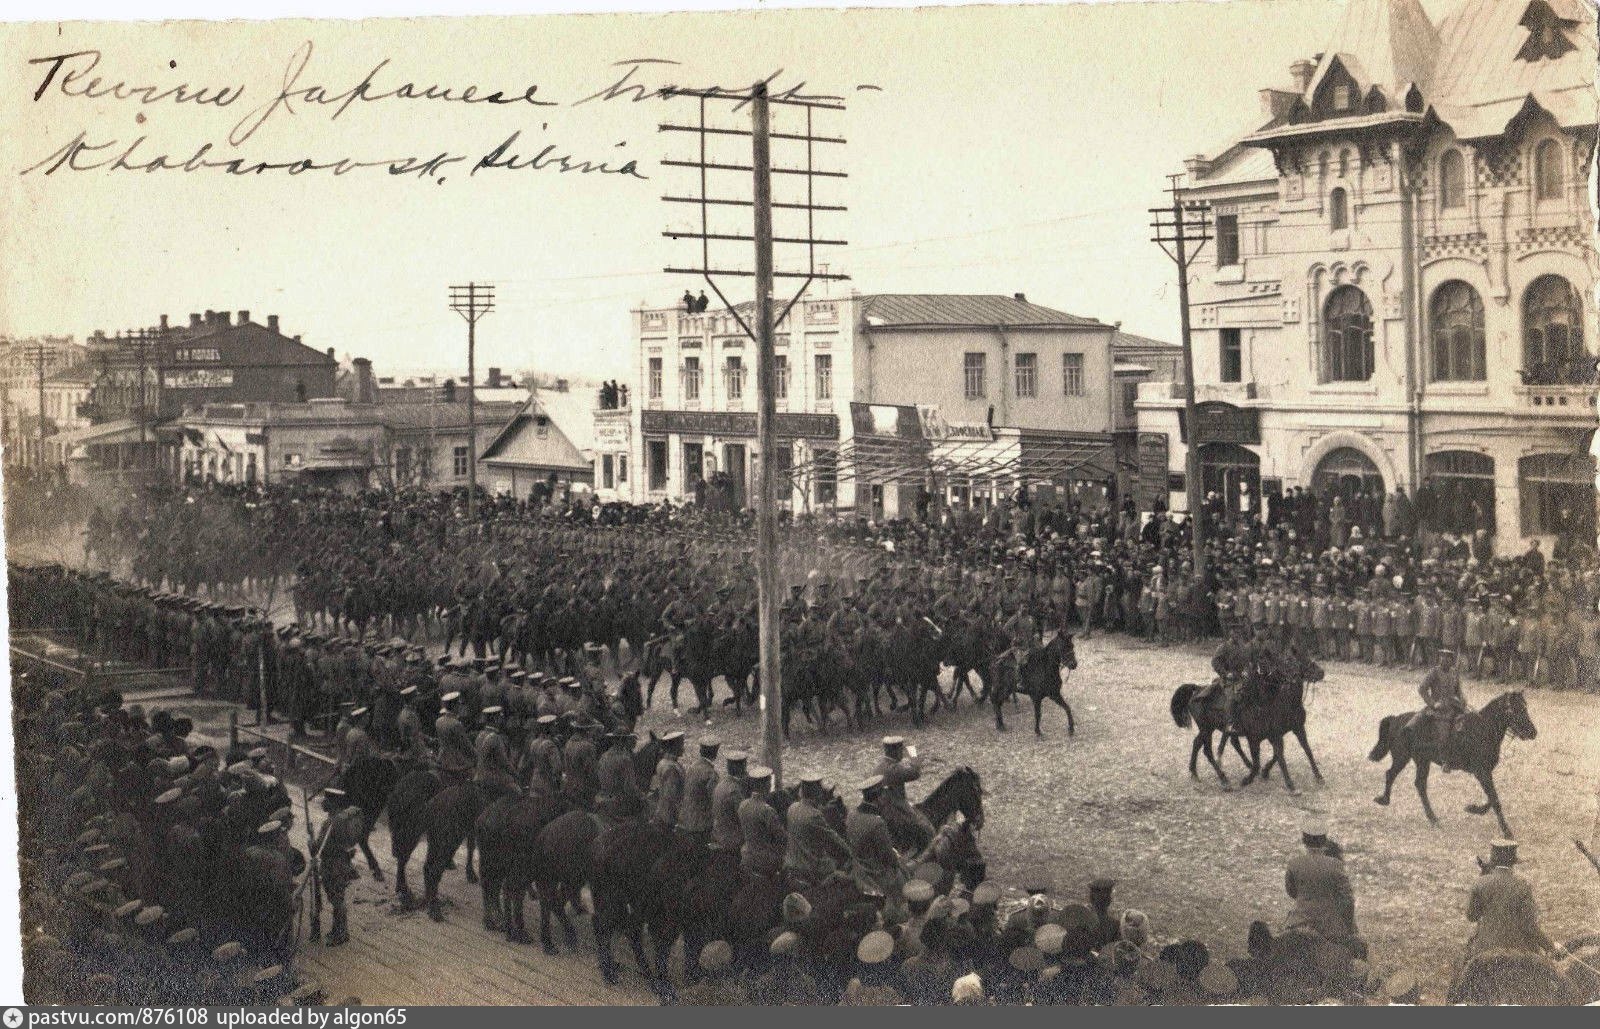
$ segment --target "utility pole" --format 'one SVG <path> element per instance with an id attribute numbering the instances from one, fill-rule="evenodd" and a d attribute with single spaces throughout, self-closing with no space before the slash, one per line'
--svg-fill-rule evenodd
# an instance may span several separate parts
<path id="1" fill-rule="evenodd" d="M 468 328 L 468 356 L 467 405 L 469 440 L 468 449 L 468 493 L 467 514 L 469 522 L 476 521 L 476 490 L 477 486 L 476 465 L 477 456 L 475 391 L 476 387 L 475 368 L 475 327 L 478 320 L 492 310 L 494 302 L 494 287 L 470 282 L 464 286 L 451 286 L 450 306 L 466 320 Z"/>
<path id="2" fill-rule="evenodd" d="M 1179 174 L 1169 175 L 1172 202 L 1170 207 L 1151 208 L 1153 236 L 1152 241 L 1158 243 L 1177 266 L 1181 338 L 1184 375 L 1183 379 L 1184 420 L 1187 436 L 1185 452 L 1185 481 L 1195 580 L 1205 586 L 1208 580 L 1202 521 L 1203 498 L 1199 452 L 1200 443 L 1196 412 L 1193 353 L 1188 295 L 1189 265 L 1211 237 L 1208 207 L 1196 204 L 1185 205 L 1180 195 Z M 1192 254 L 1188 248 L 1191 243 L 1195 245 Z M 1186 214 L 1194 219 L 1186 222 Z M 1166 249 L 1170 242 L 1175 249 Z"/>
<path id="3" fill-rule="evenodd" d="M 42 344 L 33 348 L 36 362 L 38 412 L 37 430 L 38 444 L 38 468 L 43 469 L 45 465 L 45 428 L 44 424 L 45 412 L 45 349 Z"/>
<path id="4" fill-rule="evenodd" d="M 841 246 L 846 241 L 817 238 L 814 221 L 816 212 L 840 212 L 844 207 L 816 203 L 814 188 L 816 178 L 845 178 L 844 172 L 818 170 L 814 163 L 814 144 L 844 144 L 845 139 L 818 135 L 813 130 L 814 110 L 845 110 L 837 98 L 770 98 L 766 83 L 758 83 L 747 92 L 677 90 L 673 95 L 699 99 L 698 125 L 662 124 L 660 130 L 695 134 L 698 152 L 695 160 L 663 160 L 663 165 L 696 170 L 698 193 L 663 196 L 666 202 L 692 205 L 700 213 L 699 231 L 665 231 L 669 239 L 690 239 L 699 243 L 698 266 L 666 268 L 666 272 L 701 276 L 740 327 L 757 345 L 757 562 L 760 705 L 762 716 L 762 761 L 773 770 L 775 788 L 782 785 L 782 691 L 779 630 L 779 583 L 775 455 L 777 450 L 775 345 L 774 332 L 813 281 L 848 278 L 817 269 L 815 253 L 818 246 Z M 753 277 L 755 288 L 754 318 L 748 320 L 717 284 L 718 277 Z M 748 103 L 752 111 L 751 129 L 707 125 L 707 112 L 710 102 L 732 102 L 739 111 Z M 750 136 L 751 164 L 747 165 L 720 160 L 708 149 L 711 138 Z M 748 172 L 753 176 L 750 199 L 718 195 L 709 183 L 711 173 Z M 749 235 L 713 224 L 713 209 L 751 207 L 754 222 Z M 713 262 L 712 243 L 751 243 L 754 248 L 754 268 L 742 268 L 738 260 Z M 805 131 L 772 132 L 770 107 L 775 103 L 804 111 Z M 776 173 L 805 179 L 804 201 L 774 202 L 771 177 Z M 806 248 L 806 271 L 775 269 L 774 244 Z M 772 139 L 804 144 L 803 154 L 774 169 L 771 153 Z M 805 219 L 792 235 L 774 235 L 773 209 L 799 213 Z M 780 313 L 775 309 L 774 282 L 781 278 L 804 280 Z"/>
<path id="5" fill-rule="evenodd" d="M 779 782 L 782 755 L 781 686 L 777 597 L 777 534 L 774 472 L 775 436 L 775 364 L 773 294 L 773 245 L 770 140 L 770 105 L 765 82 L 755 87 L 752 120 L 753 215 L 757 364 L 757 444 L 759 450 L 757 524 L 758 617 L 763 757 Z"/>

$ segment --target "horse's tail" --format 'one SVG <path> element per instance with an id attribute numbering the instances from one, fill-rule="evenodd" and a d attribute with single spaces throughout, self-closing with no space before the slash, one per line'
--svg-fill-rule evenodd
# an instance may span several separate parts
<path id="1" fill-rule="evenodd" d="M 1189 705 L 1194 693 L 1200 688 L 1194 684 L 1187 683 L 1180 686 L 1174 693 L 1170 702 L 1170 713 L 1177 726 L 1181 728 L 1188 728 L 1191 724 L 1191 717 L 1189 711 Z"/>
<path id="2" fill-rule="evenodd" d="M 1368 760 L 1375 762 L 1380 761 L 1389 754 L 1392 744 L 1392 716 L 1383 718 L 1380 722 L 1378 740 L 1368 756 Z"/>

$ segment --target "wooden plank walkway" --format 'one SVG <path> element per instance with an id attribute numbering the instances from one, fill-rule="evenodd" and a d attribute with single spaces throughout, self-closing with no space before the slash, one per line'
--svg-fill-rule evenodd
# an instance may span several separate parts
<path id="1" fill-rule="evenodd" d="M 433 923 L 424 910 L 400 911 L 393 899 L 393 867 L 386 828 L 381 823 L 370 840 L 387 880 L 379 884 L 371 879 L 359 854 L 357 862 L 363 878 L 350 888 L 350 943 L 336 948 L 302 941 L 297 962 L 299 969 L 322 986 L 330 1002 L 353 996 L 370 1006 L 445 1005 L 653 1005 L 657 999 L 638 972 L 625 942 L 616 943 L 623 978 L 617 987 L 607 986 L 599 974 L 587 918 L 578 919 L 580 949 L 550 957 L 537 945 L 516 945 L 482 927 L 481 891 L 463 877 L 464 849 L 457 856 L 458 870 L 447 872 L 440 893 L 446 901 L 444 924 Z M 419 847 L 411 862 L 412 888 L 421 891 L 423 848 Z M 529 929 L 537 937 L 538 903 L 530 899 L 526 905 Z M 331 911 L 323 907 L 323 931 L 331 927 Z M 303 826 L 295 826 L 295 842 L 302 843 Z"/>

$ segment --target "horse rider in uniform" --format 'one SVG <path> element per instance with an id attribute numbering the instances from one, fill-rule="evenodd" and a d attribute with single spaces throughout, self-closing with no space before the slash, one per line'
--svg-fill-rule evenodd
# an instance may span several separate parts
<path id="1" fill-rule="evenodd" d="M 739 817 L 739 807 L 750 794 L 746 781 L 748 757 L 743 751 L 730 751 L 725 756 L 725 774 L 718 778 L 712 792 L 711 801 L 712 818 L 711 845 L 713 849 L 737 855 L 744 842 Z"/>
<path id="2" fill-rule="evenodd" d="M 1243 640 L 1243 631 L 1235 631 L 1223 642 L 1214 655 L 1211 665 L 1217 677 L 1207 690 L 1203 691 L 1198 699 L 1208 699 L 1217 689 L 1222 691 L 1225 713 L 1225 724 L 1232 728 L 1235 723 L 1237 695 L 1252 667 L 1250 653 Z"/>
<path id="3" fill-rule="evenodd" d="M 787 831 L 784 820 L 772 803 L 771 791 L 773 774 L 769 767 L 750 766 L 746 782 L 748 794 L 738 805 L 738 819 L 741 838 L 740 857 L 741 868 L 746 874 L 776 882 L 783 871 L 787 849 Z"/>
<path id="4" fill-rule="evenodd" d="M 909 802 L 905 785 L 920 778 L 922 770 L 922 759 L 909 751 L 905 739 L 899 736 L 887 736 L 882 741 L 884 752 L 872 770 L 872 774 L 882 777 L 884 782 L 880 807 L 886 820 L 899 819 L 903 824 L 916 827 L 920 839 L 930 840 L 936 831 L 930 820 Z"/>
<path id="5" fill-rule="evenodd" d="M 884 779 L 879 775 L 873 775 L 858 785 L 863 800 L 846 817 L 846 839 L 864 876 L 878 894 L 884 898 L 885 920 L 891 924 L 904 921 L 902 890 L 907 877 L 899 854 L 894 847 L 887 825 L 881 814 L 879 805 L 884 791 Z"/>
<path id="6" fill-rule="evenodd" d="M 1324 939 L 1348 950 L 1353 958 L 1366 958 L 1366 945 L 1356 932 L 1354 892 L 1343 861 L 1333 855 L 1325 824 L 1320 818 L 1307 819 L 1302 828 L 1302 841 L 1307 851 L 1293 858 L 1286 869 L 1285 890 L 1295 904 L 1285 928 L 1310 930 Z"/>
<path id="7" fill-rule="evenodd" d="M 670 832 L 678 823 L 679 810 L 684 798 L 685 778 L 680 762 L 684 743 L 684 733 L 675 730 L 660 737 L 663 749 L 650 784 L 649 794 L 652 801 L 652 821 L 657 827 Z"/>
<path id="8" fill-rule="evenodd" d="M 608 746 L 595 763 L 594 773 L 598 788 L 594 804 L 595 813 L 606 823 L 613 824 L 636 816 L 643 811 L 646 798 L 638 784 L 634 769 L 633 748 L 635 737 L 632 732 L 619 729 L 608 734 Z"/>
<path id="9" fill-rule="evenodd" d="M 820 775 L 809 775 L 801 778 L 799 797 L 787 811 L 787 845 L 783 863 L 792 890 L 803 892 L 805 888 L 819 885 L 841 869 L 850 865 L 852 857 L 848 843 L 826 822 L 821 806 L 827 797 Z"/>
<path id="10" fill-rule="evenodd" d="M 594 808 L 599 787 L 598 774 L 598 749 L 595 733 L 600 728 L 599 724 L 572 714 L 563 719 L 571 727 L 569 736 L 563 745 L 561 768 L 562 774 L 561 789 L 564 796 L 573 807 L 581 809 Z"/>
<path id="11" fill-rule="evenodd" d="M 400 743 L 398 757 L 400 761 L 410 763 L 419 769 L 431 763 L 432 757 L 423 729 L 422 721 L 416 707 L 418 687 L 415 683 L 402 688 L 398 693 L 401 705 L 395 720 L 396 733 Z"/>
<path id="12" fill-rule="evenodd" d="M 506 736 L 502 730 L 503 708 L 497 704 L 482 708 L 481 714 L 484 724 L 475 741 L 475 771 L 473 780 L 481 791 L 490 799 L 503 796 L 520 794 Z"/>
<path id="13" fill-rule="evenodd" d="M 332 910 L 332 926 L 326 942 L 331 948 L 348 942 L 348 914 L 345 894 L 347 887 L 359 877 L 353 862 L 355 851 L 365 832 L 365 817 L 361 809 L 350 801 L 343 791 L 334 786 L 324 790 L 325 806 L 330 814 L 313 844 L 312 851 L 318 861 L 321 886 Z"/>
<path id="14" fill-rule="evenodd" d="M 1439 761 L 1444 771 L 1450 771 L 1453 767 L 1449 745 L 1453 734 L 1470 710 L 1462 689 L 1459 673 L 1455 667 L 1455 654 L 1452 650 L 1440 648 L 1434 668 L 1430 669 L 1418 690 L 1425 705 L 1407 724 L 1407 729 L 1431 724 Z"/>
<path id="15" fill-rule="evenodd" d="M 522 771 L 522 780 L 531 791 L 553 794 L 559 791 L 562 777 L 562 749 L 554 735 L 559 719 L 553 714 L 544 714 L 534 719 L 525 748 Z"/>
<path id="16" fill-rule="evenodd" d="M 359 707 L 350 712 L 351 725 L 345 739 L 342 755 L 343 759 L 342 771 L 347 772 L 361 761 L 379 756 L 379 750 L 368 732 L 369 716 L 369 708 Z"/>
<path id="17" fill-rule="evenodd" d="M 442 703 L 441 712 L 435 723 L 435 733 L 438 744 L 438 765 L 441 776 L 446 785 L 465 783 L 477 763 L 476 750 L 467 729 L 456 713 L 460 698 L 460 693 L 452 691 L 441 698 Z"/>
<path id="18" fill-rule="evenodd" d="M 713 737 L 705 737 L 698 742 L 698 756 L 683 770 L 683 793 L 676 824 L 679 834 L 689 840 L 696 850 L 704 850 L 710 841 L 713 827 L 713 795 L 720 779 L 714 763 L 720 749 L 720 741 Z"/>

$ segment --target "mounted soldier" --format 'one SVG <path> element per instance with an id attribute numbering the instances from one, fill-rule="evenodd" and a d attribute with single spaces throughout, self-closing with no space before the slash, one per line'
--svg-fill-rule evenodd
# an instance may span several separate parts
<path id="1" fill-rule="evenodd" d="M 882 741 L 884 752 L 872 770 L 872 774 L 881 777 L 884 782 L 879 807 L 886 821 L 899 826 L 901 831 L 918 840 L 918 850 L 933 838 L 935 829 L 930 820 L 910 803 L 906 791 L 906 784 L 921 778 L 923 760 L 911 752 L 902 736 L 887 736 Z"/>
<path id="2" fill-rule="evenodd" d="M 520 794 L 520 790 L 512 764 L 507 740 L 502 730 L 503 710 L 499 705 L 490 705 L 481 712 L 484 724 L 475 741 L 475 766 L 474 781 L 487 799 Z"/>
<path id="3" fill-rule="evenodd" d="M 438 765 L 441 776 L 446 785 L 465 783 L 477 764 L 477 756 L 473 741 L 457 712 L 461 694 L 453 691 L 441 697 L 441 711 L 435 723 L 435 732 L 438 743 Z"/>
<path id="4" fill-rule="evenodd" d="M 1430 670 L 1418 689 L 1425 706 L 1413 716 L 1406 728 L 1430 727 L 1433 733 L 1442 768 L 1447 772 L 1453 770 L 1449 745 L 1454 733 L 1470 709 L 1461 686 L 1459 674 L 1455 667 L 1455 652 L 1441 648 L 1438 652 L 1435 667 Z"/>
<path id="5" fill-rule="evenodd" d="M 594 799 L 594 812 L 604 820 L 613 824 L 636 817 L 644 810 L 646 799 L 638 784 L 634 768 L 633 753 L 635 737 L 631 731 L 617 730 L 607 734 L 608 746 L 595 763 L 594 774 L 598 789 Z"/>

